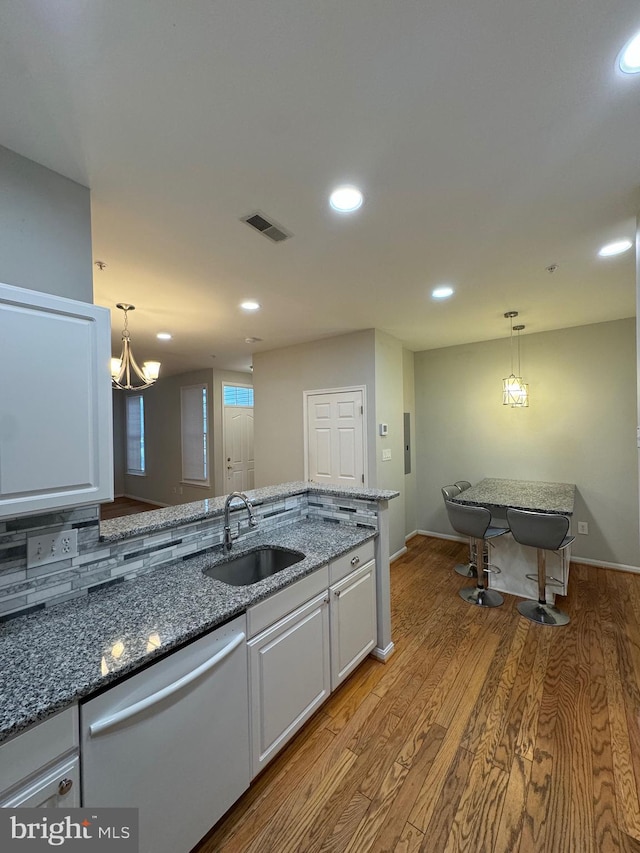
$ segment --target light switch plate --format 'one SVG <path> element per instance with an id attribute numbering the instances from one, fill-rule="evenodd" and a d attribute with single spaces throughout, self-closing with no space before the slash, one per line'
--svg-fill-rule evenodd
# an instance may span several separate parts
<path id="1" fill-rule="evenodd" d="M 391 450 L 389 449 L 383 449 L 382 452 L 382 459 L 383 461 L 387 461 L 391 460 Z"/>
<path id="2" fill-rule="evenodd" d="M 28 537 L 27 542 L 27 569 L 72 558 L 78 556 L 77 529 L 66 529 L 54 533 L 38 534 Z"/>

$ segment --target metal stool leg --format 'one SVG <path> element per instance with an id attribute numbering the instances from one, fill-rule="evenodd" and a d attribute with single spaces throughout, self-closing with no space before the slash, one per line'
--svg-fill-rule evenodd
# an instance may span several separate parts
<path id="1" fill-rule="evenodd" d="M 454 569 L 456 573 L 467 578 L 477 578 L 477 550 L 474 544 L 474 540 L 470 539 L 469 548 L 470 546 L 470 558 L 468 564 L 457 564 Z"/>
<path id="2" fill-rule="evenodd" d="M 476 549 L 476 554 L 479 555 L 478 564 L 477 583 L 476 587 L 467 587 L 460 590 L 459 594 L 466 602 L 483 607 L 496 607 L 504 603 L 504 598 L 495 590 L 486 589 L 484 577 L 485 567 L 485 540 L 472 538 L 473 545 Z"/>
<path id="3" fill-rule="evenodd" d="M 538 574 L 538 590 L 539 598 L 538 602 L 529 600 L 518 603 L 517 608 L 520 614 L 531 621 L 544 625 L 561 626 L 570 623 L 570 617 L 553 605 L 546 604 L 546 550 L 537 548 Z"/>

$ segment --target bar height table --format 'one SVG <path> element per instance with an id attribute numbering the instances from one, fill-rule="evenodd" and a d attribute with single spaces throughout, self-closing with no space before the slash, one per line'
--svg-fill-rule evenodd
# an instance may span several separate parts
<path id="1" fill-rule="evenodd" d="M 506 518 L 506 509 L 510 507 L 520 509 L 561 514 L 572 517 L 574 508 L 575 484 L 486 478 L 452 499 L 458 503 L 488 507 L 497 518 Z M 518 544 L 509 534 L 498 538 L 493 546 L 492 562 L 502 570 L 499 574 L 490 573 L 488 586 L 505 593 L 536 600 L 538 596 L 537 581 L 526 577 L 527 573 L 537 577 L 537 563 L 535 550 Z M 548 574 L 557 582 L 547 586 L 547 600 L 552 604 L 556 594 L 567 595 L 570 559 L 570 546 L 559 554 L 550 554 L 548 560 Z"/>

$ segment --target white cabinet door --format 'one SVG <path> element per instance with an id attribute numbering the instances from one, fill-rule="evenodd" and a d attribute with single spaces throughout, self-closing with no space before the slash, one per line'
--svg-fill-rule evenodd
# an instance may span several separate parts
<path id="1" fill-rule="evenodd" d="M 328 597 L 326 591 L 268 628 L 249 642 L 249 660 L 251 696 L 252 766 L 254 776 L 264 767 L 326 699 L 330 691 L 329 626 Z"/>
<path id="2" fill-rule="evenodd" d="M 4 797 L 0 795 L 0 808 L 42 808 L 46 807 L 55 808 L 71 808 L 80 806 L 80 788 L 79 757 L 77 753 L 48 769 L 43 771 L 34 777 L 21 788 Z"/>
<path id="3" fill-rule="evenodd" d="M 369 653 L 375 647 L 376 637 L 376 602 L 375 563 L 373 559 L 330 588 L 331 611 L 330 615 L 331 635 L 331 690 L 335 689 Z"/>
<path id="4" fill-rule="evenodd" d="M 0 518 L 110 500 L 113 496 L 111 391 L 109 366 L 110 350 L 110 317 L 107 309 L 42 293 L 0 284 L 0 421 Z"/>

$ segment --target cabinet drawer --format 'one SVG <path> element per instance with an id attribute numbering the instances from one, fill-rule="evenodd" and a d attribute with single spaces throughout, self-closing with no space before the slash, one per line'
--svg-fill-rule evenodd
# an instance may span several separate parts
<path id="1" fill-rule="evenodd" d="M 44 808 L 71 808 L 80 806 L 80 788 L 79 757 L 76 753 L 35 776 L 25 785 L 15 790 L 4 799 L 0 798 L 0 808 Z"/>
<path id="2" fill-rule="evenodd" d="M 24 779 L 79 746 L 77 705 L 38 724 L 0 746 L 0 791 L 4 791 L 15 786 Z"/>
<path id="3" fill-rule="evenodd" d="M 353 549 L 330 563 L 330 584 L 333 585 L 355 570 L 374 558 L 375 552 L 375 539 L 371 539 L 354 549 Z"/>
<path id="4" fill-rule="evenodd" d="M 305 577 L 249 608 L 247 612 L 247 622 L 248 638 L 253 637 L 278 620 L 302 605 L 310 599 L 326 590 L 329 585 L 329 579 L 328 566 L 323 566 Z"/>

